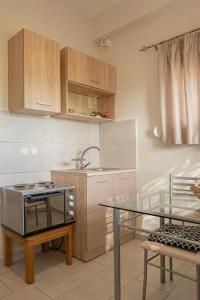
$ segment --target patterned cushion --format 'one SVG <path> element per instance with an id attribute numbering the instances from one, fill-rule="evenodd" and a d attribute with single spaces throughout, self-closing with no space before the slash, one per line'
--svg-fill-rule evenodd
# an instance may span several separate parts
<path id="1" fill-rule="evenodd" d="M 196 252 L 200 251 L 200 246 L 197 246 L 193 244 L 192 245 L 192 240 L 193 241 L 200 242 L 200 227 L 194 226 L 185 226 L 174 224 L 166 224 L 155 230 L 155 233 L 150 234 L 147 238 L 150 241 L 159 243 L 179 248 L 193 252 L 198 253 Z M 182 242 L 173 239 L 173 237 L 184 238 L 190 240 L 191 240 L 191 243 Z M 170 235 L 172 237 L 166 238 L 168 237 L 162 237 L 155 234 L 156 232 L 158 233 Z"/>

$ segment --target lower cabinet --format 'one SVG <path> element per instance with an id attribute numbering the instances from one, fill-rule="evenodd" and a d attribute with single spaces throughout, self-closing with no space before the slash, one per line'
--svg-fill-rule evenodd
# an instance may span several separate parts
<path id="1" fill-rule="evenodd" d="M 87 182 L 87 242 L 87 254 L 88 258 L 92 258 L 104 253 L 110 249 L 106 249 L 107 245 L 107 227 L 106 208 L 100 206 L 97 204 L 104 202 L 108 200 L 113 200 L 114 196 L 113 185 L 113 175 L 103 175 L 99 176 L 94 176 L 88 177 Z"/>
<path id="2" fill-rule="evenodd" d="M 105 253 L 113 248 L 113 209 L 102 207 L 97 204 L 108 200 L 121 199 L 135 194 L 136 190 L 136 172 L 134 171 L 108 175 L 87 176 L 83 173 L 75 173 L 63 171 L 52 171 L 52 180 L 57 183 L 66 183 L 75 185 L 77 194 L 76 207 L 76 219 L 74 231 L 74 256 L 84 261 L 88 261 L 96 257 Z M 121 241 L 124 242 L 134 238 L 134 232 L 121 229 Z M 128 213 L 122 213 L 122 218 L 128 217 Z"/>

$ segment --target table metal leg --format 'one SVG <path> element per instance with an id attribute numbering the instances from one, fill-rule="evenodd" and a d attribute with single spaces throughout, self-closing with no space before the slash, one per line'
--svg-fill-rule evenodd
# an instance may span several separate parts
<path id="1" fill-rule="evenodd" d="M 160 281 L 161 283 L 165 283 L 166 282 L 165 277 L 165 269 L 164 271 L 165 265 L 165 256 L 164 255 L 160 255 L 160 268 L 161 266 L 160 273 Z"/>
<path id="2" fill-rule="evenodd" d="M 195 299 L 200 300 L 200 266 L 198 265 L 196 265 L 196 279 L 197 283 L 196 281 L 197 287 L 197 298 Z"/>
<path id="3" fill-rule="evenodd" d="M 164 271 L 165 265 L 165 257 L 164 255 L 160 255 L 160 267 L 161 265 L 160 274 L 160 281 L 161 283 L 165 283 L 165 269 Z M 165 223 L 165 219 L 161 217 L 160 220 L 160 226 L 163 226 Z"/>
<path id="4" fill-rule="evenodd" d="M 120 210 L 118 209 L 114 209 L 114 299 L 116 300 L 120 300 L 121 298 L 121 289 L 120 270 Z"/>

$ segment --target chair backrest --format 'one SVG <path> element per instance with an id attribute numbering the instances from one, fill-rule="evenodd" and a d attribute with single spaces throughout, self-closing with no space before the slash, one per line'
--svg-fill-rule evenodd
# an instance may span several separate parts
<path id="1" fill-rule="evenodd" d="M 196 177 L 191 177 L 175 176 L 171 174 L 170 175 L 170 201 L 172 204 L 173 197 L 185 196 L 193 198 L 197 198 L 191 190 L 191 186 L 195 184 L 196 180 L 200 179 L 200 178 Z"/>

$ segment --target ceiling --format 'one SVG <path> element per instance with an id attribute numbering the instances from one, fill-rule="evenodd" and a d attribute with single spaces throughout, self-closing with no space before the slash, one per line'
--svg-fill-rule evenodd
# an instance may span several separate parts
<path id="1" fill-rule="evenodd" d="M 83 14 L 91 19 L 93 19 L 95 18 L 106 11 L 110 9 L 116 5 L 124 1 L 125 0 L 64 0 L 66 4 L 77 9 Z"/>

